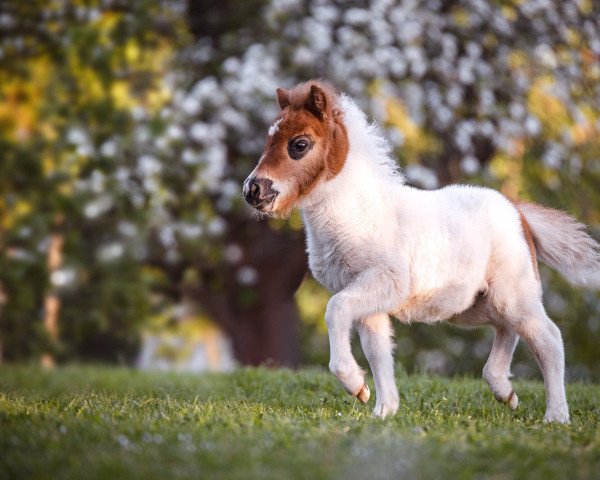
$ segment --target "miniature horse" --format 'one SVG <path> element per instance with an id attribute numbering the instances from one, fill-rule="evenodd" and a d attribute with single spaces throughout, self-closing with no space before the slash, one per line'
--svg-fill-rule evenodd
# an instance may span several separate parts
<path id="1" fill-rule="evenodd" d="M 563 212 L 528 203 L 513 203 L 496 191 L 479 187 L 454 185 L 433 191 L 424 191 L 405 185 L 384 138 L 349 97 L 337 93 L 328 83 L 312 81 L 288 90 L 276 90 L 281 111 L 269 130 L 264 150 L 257 166 L 243 184 L 245 201 L 264 215 L 285 216 L 298 206 L 305 224 L 310 269 L 314 277 L 333 293 L 324 315 L 330 339 L 330 368 L 347 392 L 366 404 L 370 396 L 363 372 L 351 354 L 350 343 L 352 328 L 356 327 L 373 374 L 377 395 L 374 415 L 384 417 L 399 410 L 399 399 L 394 377 L 390 316 L 404 323 L 449 321 L 463 326 L 492 325 L 496 337 L 482 373 L 497 400 L 515 409 L 519 403 L 508 376 L 513 353 L 520 336 L 529 345 L 543 373 L 546 393 L 545 421 L 570 422 L 564 384 L 564 351 L 560 331 L 545 313 L 536 256 L 578 285 L 600 286 L 600 256 L 598 244 L 585 231 L 585 227 Z"/>

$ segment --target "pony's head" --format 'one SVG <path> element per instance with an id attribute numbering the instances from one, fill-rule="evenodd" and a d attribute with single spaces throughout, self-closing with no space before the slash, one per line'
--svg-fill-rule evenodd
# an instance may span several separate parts
<path id="1" fill-rule="evenodd" d="M 269 129 L 264 149 L 257 166 L 244 182 L 243 191 L 246 202 L 261 213 L 280 216 L 287 216 L 299 202 L 310 194 L 319 183 L 331 179 L 342 169 L 348 150 L 348 140 L 342 112 L 338 104 L 339 97 L 331 86 L 323 82 L 311 81 L 289 90 L 277 89 L 277 96 L 281 111 Z"/>

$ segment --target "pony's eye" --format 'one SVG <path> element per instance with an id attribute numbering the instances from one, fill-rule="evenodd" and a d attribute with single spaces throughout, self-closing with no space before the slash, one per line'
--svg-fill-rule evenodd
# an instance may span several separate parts
<path id="1" fill-rule="evenodd" d="M 305 150 L 308 146 L 308 142 L 306 140 L 302 139 L 301 139 L 294 142 L 293 147 L 296 151 L 301 152 Z"/>
<path id="2" fill-rule="evenodd" d="M 288 144 L 288 152 L 291 158 L 297 160 L 303 156 L 309 151 L 312 146 L 312 143 L 309 138 L 303 137 L 299 137 L 291 140 Z"/>

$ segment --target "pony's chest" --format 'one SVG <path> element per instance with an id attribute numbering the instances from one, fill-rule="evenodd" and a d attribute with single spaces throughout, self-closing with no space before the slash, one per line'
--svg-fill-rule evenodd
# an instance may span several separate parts
<path id="1" fill-rule="evenodd" d="M 310 232 L 307 236 L 307 242 L 309 262 L 309 267 L 314 278 L 329 290 L 335 293 L 343 289 L 363 270 L 368 266 L 367 256 L 356 239 L 331 234 Z"/>

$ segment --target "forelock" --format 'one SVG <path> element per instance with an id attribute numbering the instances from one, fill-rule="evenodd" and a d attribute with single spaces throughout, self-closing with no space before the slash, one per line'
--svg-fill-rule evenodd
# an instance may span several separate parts
<path id="1" fill-rule="evenodd" d="M 339 99 L 339 95 L 336 89 L 330 83 L 320 80 L 311 80 L 290 89 L 288 93 L 289 96 L 290 108 L 295 110 L 304 108 L 305 105 L 309 96 L 310 90 L 313 85 L 315 85 L 321 89 L 324 93 L 327 101 L 326 113 L 330 115 L 333 109 L 338 108 Z"/>

